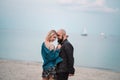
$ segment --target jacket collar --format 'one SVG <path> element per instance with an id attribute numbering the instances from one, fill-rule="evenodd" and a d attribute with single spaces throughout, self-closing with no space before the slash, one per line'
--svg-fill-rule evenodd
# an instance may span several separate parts
<path id="1" fill-rule="evenodd" d="M 65 39 L 66 40 L 62 41 L 61 45 L 65 43 L 65 42 L 69 40 Z"/>

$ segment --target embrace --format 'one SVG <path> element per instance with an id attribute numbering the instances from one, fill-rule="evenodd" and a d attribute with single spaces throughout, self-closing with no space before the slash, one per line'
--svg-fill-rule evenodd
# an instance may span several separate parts
<path id="1" fill-rule="evenodd" d="M 68 40 L 68 35 L 66 35 L 66 31 L 63 29 L 58 30 L 57 32 L 54 30 L 49 31 L 46 37 L 44 42 L 42 44 L 41 49 L 41 53 L 44 63 L 43 61 L 43 65 L 42 68 L 43 66 L 42 79 L 45 80 L 68 80 L 69 75 L 70 76 L 73 76 L 75 72 L 74 65 L 74 59 L 73 55 L 74 49 L 72 45 Z M 54 44 L 53 46 L 53 43 L 56 39 L 58 40 L 58 44 L 56 48 Z"/>

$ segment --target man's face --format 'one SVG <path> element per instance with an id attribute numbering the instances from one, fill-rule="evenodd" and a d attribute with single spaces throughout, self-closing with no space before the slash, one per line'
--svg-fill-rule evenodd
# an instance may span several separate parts
<path id="1" fill-rule="evenodd" d="M 58 43 L 61 44 L 64 38 L 62 33 L 61 32 L 57 32 L 58 39 Z"/>

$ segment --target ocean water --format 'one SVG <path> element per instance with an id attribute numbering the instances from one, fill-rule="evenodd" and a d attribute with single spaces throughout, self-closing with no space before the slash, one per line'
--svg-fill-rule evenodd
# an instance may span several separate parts
<path id="1" fill-rule="evenodd" d="M 74 52 L 75 64 L 77 66 L 89 67 L 94 68 L 109 69 L 111 70 L 120 72 L 120 36 L 111 35 L 107 35 L 106 37 L 101 36 L 98 34 L 99 35 L 94 35 L 82 36 L 79 34 L 71 34 L 73 33 L 69 34 L 69 41 L 73 44 L 74 48 Z M 46 32 L 33 31 L 15 30 L 0 30 L 0 58 L 3 59 L 7 59 L 29 61 L 33 61 L 42 62 L 41 51 L 40 52 L 42 41 L 43 43 L 46 33 Z"/>
<path id="2" fill-rule="evenodd" d="M 120 71 L 120 61 L 119 63 L 120 59 L 120 36 L 107 36 L 105 37 L 97 35 L 88 35 L 87 37 L 83 36 L 77 37 L 75 35 L 74 39 L 71 39 L 71 43 L 72 41 L 75 48 L 75 64 L 79 66 L 91 67 L 95 68 L 108 69 L 116 71 Z"/>

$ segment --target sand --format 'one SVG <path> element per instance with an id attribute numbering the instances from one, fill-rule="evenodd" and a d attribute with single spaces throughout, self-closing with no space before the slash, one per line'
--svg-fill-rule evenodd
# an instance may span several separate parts
<path id="1" fill-rule="evenodd" d="M 6 60 L 0 60 L 0 80 L 42 80 L 41 77 L 42 67 L 42 63 L 38 62 L 28 62 L 22 61 Z M 69 80 L 120 80 L 120 72 L 115 72 L 108 70 L 95 69 L 91 68 L 79 67 L 75 66 L 76 71 L 74 76 L 70 77 L 69 76 Z"/>

